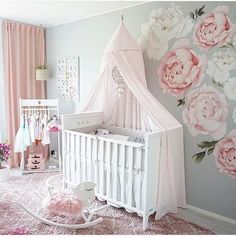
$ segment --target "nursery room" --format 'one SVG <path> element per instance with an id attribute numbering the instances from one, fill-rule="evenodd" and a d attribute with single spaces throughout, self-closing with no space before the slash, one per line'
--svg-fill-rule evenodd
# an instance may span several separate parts
<path id="1" fill-rule="evenodd" d="M 43 1 L 11 1 L 0 1 L 0 235 L 191 235 L 236 235 L 236 20 L 236 2 L 232 1 Z"/>

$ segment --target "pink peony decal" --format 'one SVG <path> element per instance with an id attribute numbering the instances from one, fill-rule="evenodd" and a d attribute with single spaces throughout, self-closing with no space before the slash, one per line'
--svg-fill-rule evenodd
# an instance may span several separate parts
<path id="1" fill-rule="evenodd" d="M 158 70 L 158 74 L 160 82 L 160 87 L 162 88 L 163 92 L 167 92 L 175 96 L 183 96 L 186 92 L 186 90 L 193 86 L 197 86 L 200 84 L 203 74 L 206 62 L 206 57 L 197 55 L 194 50 L 193 51 L 190 47 L 189 39 L 184 38 L 176 41 L 172 48 L 172 51 L 166 53 L 162 59 Z"/>
<path id="2" fill-rule="evenodd" d="M 186 98 L 185 102 L 186 106 L 183 112 L 183 119 L 184 123 L 188 126 L 190 133 L 194 136 L 201 134 L 211 135 L 215 140 L 221 139 L 225 135 L 227 126 L 225 121 L 227 117 L 228 113 L 228 106 L 224 94 L 219 93 L 213 86 L 204 85 L 199 88 L 197 88 L 189 92 Z"/>
<path id="3" fill-rule="evenodd" d="M 212 48 L 213 47 L 220 47 L 230 42 L 230 37 L 231 37 L 235 30 L 235 25 L 231 23 L 229 16 L 229 8 L 226 6 L 218 6 L 218 7 L 214 9 L 211 13 L 208 14 L 203 16 L 200 22 L 197 23 L 194 28 L 195 29 L 193 37 L 194 43 L 198 45 L 198 47 L 202 49 L 203 50 L 208 50 Z"/>
<path id="4" fill-rule="evenodd" d="M 213 151 L 213 155 L 215 156 L 215 160 L 216 164 L 220 171 L 225 173 L 231 177 L 235 179 L 236 179 L 236 129 L 233 129 L 226 137 L 222 139 L 217 143 L 216 143 L 215 147 Z"/>

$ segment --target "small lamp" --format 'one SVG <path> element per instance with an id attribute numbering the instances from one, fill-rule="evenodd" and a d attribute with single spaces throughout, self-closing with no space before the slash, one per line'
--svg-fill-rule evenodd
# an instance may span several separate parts
<path id="1" fill-rule="evenodd" d="M 44 65 L 40 66 L 36 69 L 36 80 L 40 81 L 44 80 L 48 80 L 49 78 L 49 73 L 48 68 Z"/>

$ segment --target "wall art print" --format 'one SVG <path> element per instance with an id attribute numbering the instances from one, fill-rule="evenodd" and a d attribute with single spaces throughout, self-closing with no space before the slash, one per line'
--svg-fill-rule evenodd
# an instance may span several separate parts
<path id="1" fill-rule="evenodd" d="M 210 136 L 212 140 L 203 140 L 198 146 L 199 152 L 191 157 L 195 163 L 199 163 L 209 155 L 213 155 L 216 166 L 220 171 L 235 179 L 236 179 L 236 129 L 228 129 L 226 120 L 230 118 L 236 124 L 236 106 L 230 116 L 229 103 L 236 102 L 236 77 L 233 77 L 232 71 L 236 69 L 236 25 L 230 19 L 228 6 L 224 5 L 219 6 L 209 12 L 205 12 L 205 5 L 199 7 L 185 16 L 180 6 L 171 5 L 169 8 L 159 8 L 151 12 L 148 23 L 143 24 L 141 28 L 142 34 L 138 42 L 146 52 L 148 57 L 154 60 L 158 60 L 158 65 L 157 74 L 160 86 L 163 92 L 169 94 L 177 98 L 177 106 L 183 110 L 182 115 L 184 123 L 193 137 L 198 135 L 205 136 Z M 210 53 L 207 59 L 206 52 L 210 51 Z"/>
<path id="2" fill-rule="evenodd" d="M 79 101 L 79 57 L 75 56 L 70 56 L 72 57 L 65 57 L 58 59 L 57 64 L 57 70 L 58 90 L 58 97 L 60 100 L 67 101 Z"/>

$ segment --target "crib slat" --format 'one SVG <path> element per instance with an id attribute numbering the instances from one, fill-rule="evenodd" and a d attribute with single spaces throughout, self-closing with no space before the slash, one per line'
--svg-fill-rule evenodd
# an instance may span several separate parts
<path id="1" fill-rule="evenodd" d="M 85 136 L 81 136 L 81 154 L 82 170 L 82 182 L 85 182 L 86 180 L 86 159 L 85 155 L 86 151 L 86 138 Z"/>
<path id="2" fill-rule="evenodd" d="M 100 140 L 100 146 L 99 150 L 100 154 L 99 163 L 99 194 L 100 192 L 103 196 L 104 194 L 104 141 L 102 140 Z"/>
<path id="3" fill-rule="evenodd" d="M 106 194 L 109 198 L 110 196 L 110 183 L 111 175 L 110 177 L 111 172 L 110 167 L 110 158 L 111 144 L 112 143 L 108 142 L 106 144 L 106 157 L 105 155 L 106 160 L 104 161 L 106 161 L 107 169 L 106 184 Z"/>
<path id="4" fill-rule="evenodd" d="M 68 132 L 67 135 L 67 147 L 66 152 L 67 150 L 66 163 L 67 178 L 71 183 L 71 178 L 70 163 L 70 153 L 71 137 L 71 133 Z"/>
<path id="5" fill-rule="evenodd" d="M 125 200 L 125 145 L 122 145 L 121 143 L 120 148 L 120 154 L 121 170 L 121 202 L 123 202 L 124 204 Z"/>
<path id="6" fill-rule="evenodd" d="M 80 164 L 81 160 L 81 147 L 80 142 L 81 140 L 80 135 L 77 134 L 76 137 L 76 183 L 80 183 L 81 181 L 81 168 L 80 166 L 81 162 Z"/>
<path id="7" fill-rule="evenodd" d="M 86 179 L 90 181 L 92 180 L 92 141 L 91 141 L 92 139 L 91 138 L 87 138 L 87 154 L 86 152 L 87 157 L 85 162 L 86 162 L 87 173 L 87 177 Z"/>
<path id="8" fill-rule="evenodd" d="M 64 131 L 62 131 L 62 170 L 64 175 L 66 171 L 65 170 L 65 162 L 66 150 L 65 152 L 66 148 L 65 149 L 66 141 L 66 132 Z"/>
<path id="9" fill-rule="evenodd" d="M 76 181 L 75 176 L 75 137 L 73 133 L 71 136 L 71 161 L 70 165 L 71 171 L 71 179 L 72 183 L 75 183 L 76 182 L 75 179 Z"/>
<path id="10" fill-rule="evenodd" d="M 62 164 L 63 169 L 63 173 L 65 176 L 66 172 L 66 154 L 67 146 L 66 148 L 67 143 L 66 140 L 67 142 L 66 137 L 67 135 L 65 131 L 62 131 L 62 145 L 63 151 L 62 149 L 63 155 L 62 157 L 63 161 L 62 159 L 63 165 Z"/>
<path id="11" fill-rule="evenodd" d="M 97 147 L 97 143 L 98 143 L 96 139 L 93 139 L 93 156 L 92 154 L 93 158 L 94 174 L 94 180 L 93 180 L 97 185 L 95 188 L 95 192 L 97 193 L 98 191 L 98 157 L 97 159 L 98 154 Z"/>
<path id="12" fill-rule="evenodd" d="M 113 152 L 113 168 L 114 172 L 113 183 L 113 192 L 112 190 L 113 195 L 113 199 L 116 200 L 117 200 L 117 196 L 118 180 L 118 165 L 117 161 L 118 157 L 118 144 L 116 143 L 114 143 Z"/>
<path id="13" fill-rule="evenodd" d="M 140 148 L 138 148 L 137 151 L 137 195 L 136 193 L 137 197 L 137 206 L 135 206 L 139 209 L 141 209 L 141 196 L 142 198 L 141 189 L 141 162 L 142 162 L 141 159 L 142 152 Z"/>
<path id="14" fill-rule="evenodd" d="M 68 137 L 66 132 L 64 132 L 64 139 L 63 150 L 64 154 L 63 161 L 63 168 L 64 166 L 63 170 L 64 172 L 62 173 L 66 175 L 67 174 L 66 165 L 67 150 L 67 141 Z"/>
<path id="15" fill-rule="evenodd" d="M 128 205 L 131 206 L 132 206 L 132 195 L 133 173 L 133 149 L 132 147 L 128 147 L 128 188 L 127 195 Z"/>

